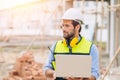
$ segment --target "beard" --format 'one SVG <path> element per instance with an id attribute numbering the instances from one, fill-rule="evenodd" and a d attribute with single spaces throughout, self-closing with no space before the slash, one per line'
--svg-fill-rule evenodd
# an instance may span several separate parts
<path id="1" fill-rule="evenodd" d="M 74 37 L 75 36 L 75 32 L 73 31 L 69 33 L 65 31 L 63 31 L 63 37 L 66 39 L 70 39 Z"/>

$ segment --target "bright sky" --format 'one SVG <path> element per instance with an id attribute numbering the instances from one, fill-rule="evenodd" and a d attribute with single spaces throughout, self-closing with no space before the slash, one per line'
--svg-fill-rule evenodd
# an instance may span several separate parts
<path id="1" fill-rule="evenodd" d="M 13 7 L 19 5 L 31 2 L 38 1 L 36 0 L 0 0 L 0 10 Z"/>

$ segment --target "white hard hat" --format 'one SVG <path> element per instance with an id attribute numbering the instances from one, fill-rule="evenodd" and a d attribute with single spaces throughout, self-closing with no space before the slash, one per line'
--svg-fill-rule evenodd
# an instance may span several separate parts
<path id="1" fill-rule="evenodd" d="M 62 19 L 73 20 L 74 20 L 80 23 L 81 24 L 83 24 L 83 15 L 81 13 L 79 8 L 71 8 L 67 10 L 62 17 Z"/>

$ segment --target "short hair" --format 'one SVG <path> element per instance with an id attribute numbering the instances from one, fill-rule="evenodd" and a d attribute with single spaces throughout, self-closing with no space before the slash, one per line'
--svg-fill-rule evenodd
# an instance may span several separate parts
<path id="1" fill-rule="evenodd" d="M 79 33 L 81 30 L 81 25 L 79 24 L 80 23 L 74 20 L 72 20 L 72 24 L 75 28 L 77 25 L 80 25 Z"/>

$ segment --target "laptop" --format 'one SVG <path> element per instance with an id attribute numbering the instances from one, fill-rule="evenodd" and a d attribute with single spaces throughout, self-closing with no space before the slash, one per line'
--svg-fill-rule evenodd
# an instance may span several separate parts
<path id="1" fill-rule="evenodd" d="M 86 78 L 91 76 L 91 63 L 92 65 L 91 56 L 89 55 L 56 55 L 56 66 L 55 73 L 56 77 L 81 77 Z"/>

